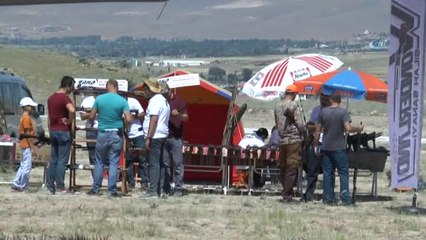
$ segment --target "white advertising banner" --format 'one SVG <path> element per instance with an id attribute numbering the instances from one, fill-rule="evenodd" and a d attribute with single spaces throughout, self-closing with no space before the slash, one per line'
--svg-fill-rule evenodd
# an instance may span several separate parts
<path id="1" fill-rule="evenodd" d="M 105 79 L 87 78 L 75 78 L 75 89 L 87 88 L 106 89 L 106 84 L 109 79 Z M 118 90 L 121 91 L 128 91 L 128 81 L 123 79 L 117 79 L 118 86 Z"/>
<path id="2" fill-rule="evenodd" d="M 186 74 L 182 75 L 179 75 L 162 78 L 158 79 L 158 82 L 163 83 L 167 83 L 170 89 L 171 88 L 176 88 L 192 86 L 200 85 L 200 79 L 198 74 Z"/>
<path id="3" fill-rule="evenodd" d="M 390 50 L 388 84 L 389 88 L 388 97 L 388 117 L 390 141 L 390 151 L 392 183 L 392 188 L 418 188 L 418 179 L 421 145 L 423 114 L 423 105 L 425 42 L 425 0 L 392 0 L 391 8 L 390 45 Z"/>

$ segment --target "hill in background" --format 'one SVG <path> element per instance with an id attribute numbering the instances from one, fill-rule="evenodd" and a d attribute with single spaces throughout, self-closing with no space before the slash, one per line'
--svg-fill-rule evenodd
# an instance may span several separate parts
<path id="1" fill-rule="evenodd" d="M 0 7 L 0 32 L 11 34 L 15 36 L 44 37 L 87 35 L 101 35 L 105 38 L 114 38 L 127 35 L 146 38 L 153 37 L 169 39 L 173 38 L 196 39 L 245 39 L 249 38 L 280 39 L 284 38 L 299 39 L 347 39 L 354 33 L 360 33 L 366 30 L 381 32 L 389 32 L 390 6 L 390 0 L 347 0 L 343 1 L 329 0 L 218 0 L 214 1 L 172 0 L 167 5 L 163 14 L 160 19 L 156 20 L 163 5 L 159 3 L 119 3 L 72 4 L 29 6 Z"/>
<path id="2" fill-rule="evenodd" d="M 113 61 L 92 59 L 88 58 L 84 59 L 68 54 L 62 54 L 39 50 L 33 50 L 22 48 L 0 47 L 0 69 L 6 68 L 11 70 L 17 75 L 25 79 L 36 100 L 44 104 L 48 96 L 59 87 L 60 79 L 65 75 L 70 75 L 76 77 L 103 78 L 114 78 L 127 79 L 130 81 L 130 85 L 140 83 L 144 77 L 148 76 L 153 77 L 157 77 L 167 72 L 176 70 L 178 68 L 156 67 L 149 67 L 145 66 L 126 68 L 119 67 L 113 64 Z M 223 69 L 228 73 L 241 73 L 243 68 L 253 69 L 253 74 L 266 65 L 285 57 L 284 55 L 269 55 L 271 56 L 241 57 L 222 57 L 209 60 L 217 63 L 196 67 L 191 67 L 185 68 L 186 71 L 208 75 L 209 69 L 213 66 Z M 387 80 L 387 65 L 388 53 L 384 52 L 344 54 L 335 52 L 328 52 L 327 54 L 339 57 L 346 65 L 342 68 L 350 67 L 373 74 L 383 80 Z"/>
<path id="3" fill-rule="evenodd" d="M 16 48 L 0 47 L 0 69 L 7 69 L 25 80 L 33 95 L 36 101 L 45 104 L 49 95 L 59 88 L 61 78 L 66 75 L 77 77 L 102 78 L 126 78 L 134 84 L 139 83 L 146 73 L 134 69 L 118 68 L 114 68 L 107 65 L 92 63 L 93 64 L 81 63 L 79 58 L 68 55 L 60 54 L 52 52 L 38 51 L 21 48 Z"/>

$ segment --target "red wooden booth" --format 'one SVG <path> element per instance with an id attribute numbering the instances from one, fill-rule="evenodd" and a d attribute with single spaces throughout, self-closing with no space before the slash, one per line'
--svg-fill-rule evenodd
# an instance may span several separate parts
<path id="1" fill-rule="evenodd" d="M 213 145 L 217 146 L 222 144 L 224 128 L 226 124 L 229 107 L 232 99 L 232 94 L 228 91 L 217 86 L 205 80 L 200 79 L 200 85 L 186 87 L 176 88 L 176 93 L 186 101 L 189 118 L 189 121 L 185 123 L 184 134 L 184 140 L 187 145 L 195 146 L 193 145 L 204 146 Z M 207 181 L 220 183 L 222 180 L 222 172 L 210 169 L 206 171 L 206 165 L 220 165 L 220 157 L 216 156 L 211 159 L 201 159 L 196 157 L 188 158 L 185 157 L 185 181 Z M 230 142 L 234 145 L 237 145 L 244 135 L 244 130 L 241 122 L 239 122 L 236 127 Z M 158 78 L 164 78 L 179 75 L 190 74 L 182 69 L 169 73 Z M 141 91 L 144 84 L 140 84 L 129 90 L 132 91 Z M 146 100 L 141 102 L 144 108 L 148 105 Z M 238 106 L 236 106 L 234 111 L 238 111 Z"/>

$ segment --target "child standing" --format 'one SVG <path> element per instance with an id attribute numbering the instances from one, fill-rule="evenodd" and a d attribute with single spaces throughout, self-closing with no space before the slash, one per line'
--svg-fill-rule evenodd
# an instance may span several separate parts
<path id="1" fill-rule="evenodd" d="M 20 120 L 19 126 L 20 142 L 20 146 L 22 150 L 22 158 L 20 166 L 14 179 L 12 184 L 12 188 L 14 191 L 21 192 L 25 191 L 28 188 L 30 172 L 32 167 L 32 155 L 31 146 L 34 145 L 35 140 L 36 126 L 30 114 L 34 106 L 35 108 L 38 104 L 33 101 L 30 97 L 23 97 L 20 102 L 20 106 L 23 110 Z"/>

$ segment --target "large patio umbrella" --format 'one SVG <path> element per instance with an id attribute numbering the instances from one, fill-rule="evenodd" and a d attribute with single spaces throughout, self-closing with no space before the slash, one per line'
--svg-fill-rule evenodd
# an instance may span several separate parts
<path id="1" fill-rule="evenodd" d="M 262 100 L 272 100 L 278 98 L 280 94 L 284 92 L 286 87 L 287 86 L 301 80 L 327 72 L 335 70 L 342 66 L 343 64 L 338 58 L 331 56 L 316 54 L 302 54 L 304 55 L 291 56 L 282 60 L 273 63 L 260 70 L 248 81 L 243 86 L 242 92 L 251 97 Z"/>
<path id="2" fill-rule="evenodd" d="M 365 99 L 366 100 L 376 101 L 386 103 L 388 89 L 387 84 L 373 75 L 359 71 L 349 69 L 342 71 L 334 71 L 315 76 L 295 83 L 298 86 L 299 94 L 318 94 L 322 91 L 324 94 L 329 95 L 335 92 L 339 93 L 343 97 L 361 100 Z"/>

